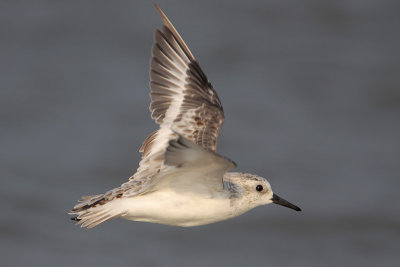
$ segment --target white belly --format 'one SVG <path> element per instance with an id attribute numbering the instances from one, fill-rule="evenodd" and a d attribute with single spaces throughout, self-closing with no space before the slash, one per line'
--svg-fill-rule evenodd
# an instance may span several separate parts
<path id="1" fill-rule="evenodd" d="M 228 198 L 215 196 L 213 198 L 190 194 L 191 193 L 179 194 L 173 191 L 156 191 L 156 192 L 141 196 L 123 199 L 122 204 L 128 213 L 120 218 L 136 221 L 141 221 L 165 224 L 179 226 L 194 226 L 207 224 L 231 218 L 240 214 L 232 207 L 231 202 Z"/>

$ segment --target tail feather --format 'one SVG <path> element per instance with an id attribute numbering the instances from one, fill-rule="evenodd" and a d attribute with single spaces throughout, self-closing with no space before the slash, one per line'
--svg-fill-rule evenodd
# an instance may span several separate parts
<path id="1" fill-rule="evenodd" d="M 113 217 L 108 209 L 104 210 L 96 211 L 93 211 L 83 215 L 78 223 L 79 224 L 81 224 L 81 227 L 86 227 L 89 229 L 96 226 L 102 222 L 103 222 L 109 219 L 113 218 Z"/>
<path id="2" fill-rule="evenodd" d="M 103 194 L 99 194 L 101 195 L 96 195 L 82 196 L 81 199 L 80 199 L 77 201 L 81 203 L 82 202 L 83 202 L 93 199 L 98 198 L 103 196 Z"/>
<path id="3" fill-rule="evenodd" d="M 104 204 L 105 197 L 102 193 L 101 195 L 84 196 L 83 195 L 79 201 L 78 199 L 78 204 L 75 205 L 71 211 L 71 213 L 78 213 L 78 212 L 86 210 L 92 207 L 94 207 L 98 204 Z"/>
<path id="4" fill-rule="evenodd" d="M 92 228 L 110 219 L 117 217 L 124 216 L 125 212 L 121 207 L 120 203 L 121 199 L 112 199 L 115 201 L 111 201 L 104 198 L 104 195 L 97 195 L 93 196 L 86 196 L 81 199 L 77 205 L 76 204 L 69 214 L 76 215 L 70 219 L 77 221 L 76 225 L 80 225 L 82 227 Z"/>

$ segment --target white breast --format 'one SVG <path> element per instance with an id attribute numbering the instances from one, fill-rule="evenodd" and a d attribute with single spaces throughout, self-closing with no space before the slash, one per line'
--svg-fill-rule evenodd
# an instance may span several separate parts
<path id="1" fill-rule="evenodd" d="M 124 205 L 127 212 L 122 218 L 135 221 L 141 221 L 165 224 L 179 226 L 194 226 L 207 224 L 234 217 L 238 215 L 229 199 L 222 192 L 221 196 L 215 195 L 206 197 L 202 195 L 187 193 L 183 194 L 179 194 L 173 191 L 166 190 L 153 192 L 146 195 L 123 199 L 122 205 Z"/>

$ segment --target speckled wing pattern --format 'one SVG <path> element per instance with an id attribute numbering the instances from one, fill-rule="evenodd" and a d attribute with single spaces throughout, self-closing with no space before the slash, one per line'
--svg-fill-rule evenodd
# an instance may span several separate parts
<path id="1" fill-rule="evenodd" d="M 155 36 L 155 42 L 152 50 L 151 69 L 150 73 L 151 101 L 150 109 L 152 113 L 152 118 L 159 124 L 161 128 L 168 128 L 208 150 L 215 151 L 218 135 L 224 118 L 222 105 L 215 91 L 192 54 L 178 33 L 163 12 L 159 9 L 162 18 L 164 22 L 164 26 L 162 31 L 156 29 Z M 154 139 L 150 138 L 144 142 L 142 153 L 146 156 L 151 149 Z"/>
<path id="2" fill-rule="evenodd" d="M 155 31 L 155 41 L 153 46 L 150 72 L 151 102 L 150 109 L 152 118 L 160 125 L 159 129 L 148 136 L 141 147 L 142 158 L 136 173 L 124 184 L 101 195 L 83 197 L 70 213 L 78 215 L 75 219 L 80 220 L 81 226 L 96 225 L 107 219 L 121 215 L 124 211 L 115 211 L 111 214 L 106 212 L 104 216 L 97 216 L 95 212 L 96 208 L 114 199 L 129 197 L 145 193 L 153 186 L 155 176 L 170 166 L 164 165 L 164 154 L 171 140 L 177 140 L 180 136 L 211 152 L 215 152 L 220 129 L 224 119 L 223 109 L 218 96 L 184 41 L 161 9 L 156 5 L 164 24 L 163 29 Z M 97 218 L 95 224 L 90 218 Z"/>
<path id="3" fill-rule="evenodd" d="M 152 55 L 150 71 L 151 102 L 150 109 L 152 118 L 160 125 L 160 129 L 154 132 L 146 138 L 140 150 L 143 154 L 136 174 L 130 178 L 131 182 L 138 182 L 144 178 L 148 180 L 151 176 L 159 172 L 163 167 L 164 154 L 170 140 L 175 139 L 179 135 L 210 151 L 216 152 L 217 139 L 224 119 L 223 109 L 217 94 L 191 52 L 179 34 L 166 16 L 158 6 L 156 6 L 163 20 L 164 25 L 162 30 L 156 30 L 154 38 L 155 42 L 152 49 Z"/>

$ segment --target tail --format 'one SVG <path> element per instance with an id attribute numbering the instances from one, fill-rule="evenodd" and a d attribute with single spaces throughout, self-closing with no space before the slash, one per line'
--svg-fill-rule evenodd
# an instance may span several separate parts
<path id="1" fill-rule="evenodd" d="M 74 207 L 69 213 L 71 215 L 76 215 L 70 219 L 76 221 L 77 221 L 76 225 L 81 225 L 81 227 L 86 227 L 89 229 L 94 227 L 110 219 L 124 215 L 125 212 L 122 209 L 120 203 L 120 199 L 116 198 L 109 199 L 106 195 L 102 194 L 102 195 L 87 196 L 83 196 Z"/>

